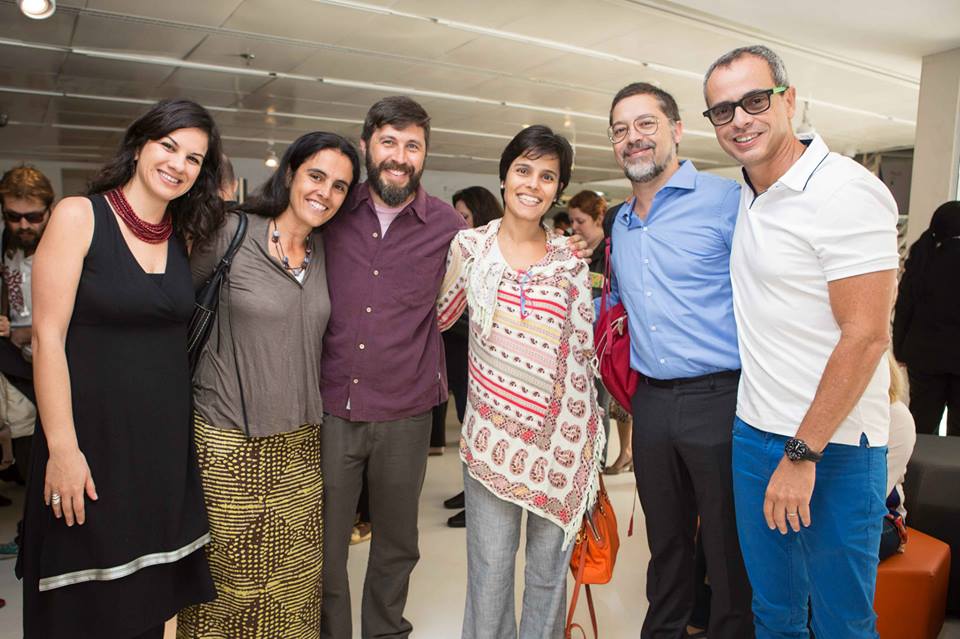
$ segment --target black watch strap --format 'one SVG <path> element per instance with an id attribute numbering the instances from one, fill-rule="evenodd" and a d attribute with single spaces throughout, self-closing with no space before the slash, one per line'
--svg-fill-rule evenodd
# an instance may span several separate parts
<path id="1" fill-rule="evenodd" d="M 791 438 L 785 443 L 784 452 L 787 458 L 793 461 L 804 461 L 819 462 L 822 458 L 822 454 L 812 450 L 802 439 L 796 438 Z"/>

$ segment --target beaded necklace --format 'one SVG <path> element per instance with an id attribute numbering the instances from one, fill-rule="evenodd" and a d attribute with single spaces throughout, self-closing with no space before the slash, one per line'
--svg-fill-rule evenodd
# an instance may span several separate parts
<path id="1" fill-rule="evenodd" d="M 305 252 L 305 256 L 301 264 L 296 267 L 292 267 L 289 262 L 289 258 L 286 256 L 280 241 L 280 233 L 275 219 L 272 220 L 273 230 L 271 234 L 271 240 L 277 248 L 281 263 L 284 269 L 290 272 L 294 277 L 298 277 L 305 271 L 311 260 L 312 249 L 308 245 L 308 238 L 304 238 Z"/>
<path id="2" fill-rule="evenodd" d="M 173 232 L 171 215 L 166 211 L 159 224 L 149 223 L 138 216 L 119 187 L 105 193 L 107 199 L 119 216 L 134 235 L 142 241 L 153 244 L 159 244 L 169 239 Z"/>

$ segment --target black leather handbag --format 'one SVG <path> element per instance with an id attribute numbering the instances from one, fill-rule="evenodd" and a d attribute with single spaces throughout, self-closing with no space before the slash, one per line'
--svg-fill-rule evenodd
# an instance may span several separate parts
<path id="1" fill-rule="evenodd" d="M 202 351 L 211 331 L 218 308 L 222 286 L 229 276 L 229 269 L 236 254 L 245 237 L 248 220 L 244 212 L 236 211 L 239 218 L 237 229 L 224 255 L 220 260 L 213 272 L 196 293 L 194 311 L 188 329 L 188 337 L 187 348 L 191 375 L 194 373 Z"/>

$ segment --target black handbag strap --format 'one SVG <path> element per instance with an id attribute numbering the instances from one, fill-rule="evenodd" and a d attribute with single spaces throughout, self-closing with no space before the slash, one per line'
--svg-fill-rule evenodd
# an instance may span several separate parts
<path id="1" fill-rule="evenodd" d="M 247 411 L 245 403 L 244 390 L 237 357 L 236 341 L 232 324 L 231 295 L 231 285 L 229 271 L 232 262 L 245 238 L 248 221 L 246 214 L 241 211 L 236 211 L 239 218 L 237 230 L 220 262 L 217 267 L 218 271 L 222 270 L 224 280 L 227 287 L 227 317 L 230 333 L 232 353 L 238 385 L 244 432 L 246 436 L 250 436 Z"/>

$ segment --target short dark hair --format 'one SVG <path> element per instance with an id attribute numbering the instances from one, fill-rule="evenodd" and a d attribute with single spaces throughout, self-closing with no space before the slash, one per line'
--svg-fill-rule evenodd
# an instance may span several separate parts
<path id="1" fill-rule="evenodd" d="M 537 159 L 543 156 L 556 156 L 559 161 L 559 187 L 556 196 L 557 201 L 570 181 L 572 172 L 573 152 L 571 145 L 563 136 L 556 134 L 548 127 L 544 125 L 533 125 L 523 129 L 508 143 L 501 156 L 499 167 L 499 176 L 502 184 L 513 161 L 522 156 L 531 159 Z M 501 187 L 501 196 L 503 196 L 504 187 Z"/>
<path id="2" fill-rule="evenodd" d="M 208 135 L 207 152 L 203 159 L 199 174 L 189 191 L 169 203 L 166 209 L 170 212 L 174 231 L 179 237 L 191 240 L 195 248 L 206 242 L 224 221 L 223 203 L 220 197 L 222 151 L 220 134 L 213 118 L 204 107 L 192 101 L 183 99 L 166 99 L 158 102 L 128 127 L 115 155 L 91 180 L 88 187 L 88 195 L 104 193 L 123 186 L 132 179 L 136 171 L 136 156 L 147 142 L 158 140 L 178 129 L 198 128 Z"/>
<path id="3" fill-rule="evenodd" d="M 269 179 L 239 208 L 245 212 L 274 219 L 288 207 L 290 199 L 290 185 L 288 181 L 302 164 L 315 154 L 326 149 L 337 150 L 349 159 L 352 166 L 353 174 L 348 191 L 348 196 L 360 179 L 360 163 L 357 151 L 350 142 L 338 134 L 325 132 L 312 132 L 299 137 L 285 151 L 276 169 Z"/>
<path id="4" fill-rule="evenodd" d="M 675 100 L 671 94 L 652 84 L 644 82 L 636 82 L 628 85 L 619 90 L 612 101 L 609 114 L 609 124 L 613 125 L 612 113 L 617 104 L 624 99 L 637 95 L 652 95 L 658 102 L 659 106 L 668 119 L 678 123 L 681 120 L 678 106 Z"/>
<path id="5" fill-rule="evenodd" d="M 22 199 L 36 199 L 41 201 L 47 209 L 52 205 L 54 198 L 54 191 L 48 178 L 36 168 L 30 165 L 23 164 L 6 171 L 0 179 L 0 198 L 7 197 Z"/>
<path id="6" fill-rule="evenodd" d="M 463 202 L 472 214 L 474 228 L 483 226 L 494 220 L 503 216 L 502 207 L 493 194 L 485 188 L 480 186 L 472 186 L 456 191 L 452 197 L 452 203 L 455 207 L 458 202 Z"/>
<path id="7" fill-rule="evenodd" d="M 388 125 L 399 129 L 403 129 L 411 125 L 423 128 L 426 146 L 429 147 L 430 131 L 430 117 L 420 104 L 406 96 L 391 96 L 382 99 L 371 106 L 365 117 L 361 134 L 361 140 L 368 145 L 372 135 L 375 130 Z"/>
<path id="8" fill-rule="evenodd" d="M 736 48 L 723 55 L 711 64 L 704 77 L 703 85 L 704 98 L 706 102 L 706 86 L 712 74 L 717 68 L 728 67 L 737 60 L 746 56 L 753 56 L 763 60 L 768 64 L 775 86 L 790 86 L 785 66 L 779 55 L 769 48 L 763 45 L 753 45 Z"/>

